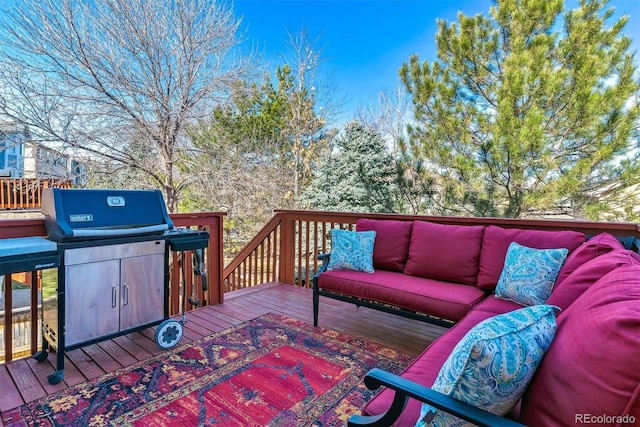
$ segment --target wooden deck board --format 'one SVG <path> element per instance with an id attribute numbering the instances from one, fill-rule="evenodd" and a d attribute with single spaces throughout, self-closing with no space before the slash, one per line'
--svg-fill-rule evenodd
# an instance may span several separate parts
<path id="1" fill-rule="evenodd" d="M 102 375 L 106 372 L 97 365 L 95 361 L 90 358 L 83 350 L 82 348 L 79 348 L 66 353 L 69 359 L 73 364 L 80 372 L 86 379 L 93 379 L 98 377 Z M 65 362 L 65 375 L 66 373 L 67 365 Z"/>
<path id="2" fill-rule="evenodd" d="M 121 336 L 113 339 L 113 341 L 138 360 L 145 360 L 153 356 L 152 354 L 125 336 Z"/>
<path id="3" fill-rule="evenodd" d="M 128 366 L 136 362 L 138 360 L 121 347 L 113 340 L 109 340 L 98 343 L 98 345 L 122 366 Z"/>
<path id="4" fill-rule="evenodd" d="M 162 353 L 154 341 L 155 327 L 70 351 L 66 353 L 64 379 L 60 384 L 53 386 L 47 383 L 47 376 L 55 371 L 56 353 L 49 353 L 47 361 L 40 363 L 31 358 L 14 361 L 6 365 L 0 365 L 0 413 L 57 391 L 98 377 L 106 372 L 111 372 Z M 312 295 L 310 289 L 276 283 L 271 283 L 227 293 L 224 304 L 204 307 L 187 313 L 187 322 L 184 326 L 184 335 L 179 344 L 184 344 L 270 312 L 312 323 Z M 434 339 L 447 329 L 417 321 L 330 299 L 321 297 L 319 326 L 335 330 L 385 345 L 415 357 Z"/>
<path id="5" fill-rule="evenodd" d="M 21 405 L 24 401 L 15 385 L 15 384 L 6 366 L 0 366 L 0 412 L 3 411 L 8 410 Z"/>
<path id="6" fill-rule="evenodd" d="M 33 371 L 29 367 L 28 363 L 24 362 L 25 363 L 10 363 L 7 367 L 8 372 L 16 386 L 16 388 L 24 400 L 34 400 L 41 397 L 46 396 L 46 392 L 36 377 Z"/>

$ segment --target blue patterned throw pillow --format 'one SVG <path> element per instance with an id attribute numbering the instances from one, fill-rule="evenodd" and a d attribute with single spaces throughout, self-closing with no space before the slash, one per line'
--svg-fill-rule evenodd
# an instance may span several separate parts
<path id="1" fill-rule="evenodd" d="M 568 253 L 568 249 L 534 249 L 512 242 L 509 247 L 505 259 L 505 264 L 497 284 L 495 292 L 496 297 L 512 301 L 526 306 L 540 304 L 544 304 L 550 296 L 557 276 L 565 261 Z"/>
<path id="2" fill-rule="evenodd" d="M 331 229 L 331 250 L 330 259 L 326 270 L 347 270 L 360 271 L 374 273 L 373 262 L 373 251 L 376 231 L 366 231 L 360 232 L 338 229 Z"/>
<path id="3" fill-rule="evenodd" d="M 469 331 L 456 346 L 442 367 L 433 385 L 432 389 L 498 415 L 506 415 L 520 399 L 527 387 L 555 335 L 556 327 L 555 313 L 556 307 L 548 305 L 536 305 L 492 317 L 481 322 Z M 471 425 L 467 422 L 424 403 L 416 427 L 466 426 Z"/>

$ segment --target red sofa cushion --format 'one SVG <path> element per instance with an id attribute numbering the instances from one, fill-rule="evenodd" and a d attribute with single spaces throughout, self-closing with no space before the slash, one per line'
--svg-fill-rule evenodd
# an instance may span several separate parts
<path id="1" fill-rule="evenodd" d="M 402 377 L 416 382 L 427 387 L 431 387 L 444 363 L 458 342 L 478 323 L 495 315 L 489 312 L 473 310 L 452 328 L 438 338 L 401 373 Z M 363 408 L 363 415 L 377 415 L 386 411 L 390 406 L 393 399 L 393 392 L 389 390 L 383 390 Z M 414 426 L 419 418 L 421 403 L 414 399 L 410 399 L 401 415 L 393 426 Z"/>
<path id="2" fill-rule="evenodd" d="M 383 220 L 378 220 L 363 218 L 356 221 L 356 231 L 376 231 L 376 237 L 374 245 L 373 258 L 374 268 L 395 271 L 402 271 L 406 263 L 409 249 L 409 244 L 412 231 L 413 221 Z"/>
<path id="3" fill-rule="evenodd" d="M 493 292 L 503 268 L 506 254 L 510 242 L 516 242 L 524 246 L 537 249 L 545 249 L 564 248 L 568 249 L 570 254 L 585 241 L 585 234 L 569 230 L 555 231 L 527 230 L 517 229 L 505 229 L 494 225 L 486 227 L 482 241 L 482 250 L 480 255 L 479 270 L 477 278 L 477 287 L 485 291 Z"/>
<path id="4" fill-rule="evenodd" d="M 501 314 L 513 311 L 519 309 L 523 308 L 524 306 L 518 303 L 512 301 L 506 300 L 494 296 L 490 296 L 475 306 L 474 305 L 473 311 L 478 311 L 478 310 L 495 314 Z"/>
<path id="5" fill-rule="evenodd" d="M 568 257 L 564 265 L 560 271 L 555 282 L 556 287 L 560 285 L 569 275 L 579 267 L 589 261 L 599 256 L 617 249 L 624 249 L 622 243 L 609 233 L 601 233 L 589 239 L 572 253 Z"/>
<path id="6" fill-rule="evenodd" d="M 640 266 L 623 266 L 614 270 L 596 282 L 559 317 L 556 336 L 523 399 L 520 422 L 533 426 L 541 426 L 585 424 L 576 420 L 580 414 L 607 415 L 629 415 L 640 421 Z M 611 425 L 622 425 L 613 421 Z"/>
<path id="7" fill-rule="evenodd" d="M 321 289 L 329 290 L 380 302 L 385 302 L 400 307 L 455 321 L 462 319 L 471 309 L 477 303 L 486 297 L 486 294 L 475 287 L 406 275 L 402 273 L 383 270 L 378 270 L 373 273 L 369 273 L 350 271 L 325 271 L 318 278 L 318 284 Z"/>
<path id="8" fill-rule="evenodd" d="M 404 269 L 404 274 L 475 286 L 478 271 L 478 266 L 484 226 L 465 226 L 440 224 L 423 221 L 415 221 L 410 242 L 408 259 Z"/>
<path id="9" fill-rule="evenodd" d="M 640 265 L 640 255 L 628 250 L 622 249 L 618 249 L 600 256 L 589 261 L 579 267 L 561 283 L 556 285 L 549 299 L 547 300 L 547 304 L 554 305 L 560 307 L 563 311 L 567 308 L 590 287 L 602 277 L 618 267 L 625 265 Z M 563 315 L 562 311 L 559 316 Z"/>

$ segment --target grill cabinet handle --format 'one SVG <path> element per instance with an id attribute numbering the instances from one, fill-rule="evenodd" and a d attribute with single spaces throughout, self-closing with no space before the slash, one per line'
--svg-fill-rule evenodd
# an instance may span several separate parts
<path id="1" fill-rule="evenodd" d="M 125 283 L 124 285 L 123 296 L 123 305 L 128 305 L 129 288 L 128 284 Z"/>
<path id="2" fill-rule="evenodd" d="M 112 308 L 118 307 L 117 306 L 117 291 L 115 286 L 113 287 L 112 288 Z"/>

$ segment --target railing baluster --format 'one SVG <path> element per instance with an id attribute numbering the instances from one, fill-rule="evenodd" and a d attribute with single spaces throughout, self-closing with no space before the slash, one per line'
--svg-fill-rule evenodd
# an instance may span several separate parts
<path id="1" fill-rule="evenodd" d="M 278 278 L 276 273 L 279 269 L 278 262 L 279 262 L 280 254 L 279 250 L 280 246 L 279 242 L 281 237 L 280 230 L 282 229 L 279 227 L 274 231 L 273 248 L 272 271 L 272 275 L 271 280 L 275 281 L 279 279 Z"/>
<path id="2" fill-rule="evenodd" d="M 297 286 L 301 286 L 302 261 L 303 253 L 302 245 L 303 229 L 303 222 L 297 219 L 295 222 L 297 226 L 296 229 L 296 253 L 297 253 L 295 266 L 294 267 L 295 276 L 295 281 Z"/>
<path id="3" fill-rule="evenodd" d="M 258 273 L 258 257 L 259 251 L 256 249 L 253 253 L 252 269 L 251 270 L 251 286 L 254 286 L 258 284 L 258 279 L 257 281 Z"/>
<path id="4" fill-rule="evenodd" d="M 248 287 L 252 286 L 252 272 L 253 260 L 255 255 L 255 251 L 256 250 L 252 251 L 248 259 L 248 261 L 246 265 L 245 276 L 246 283 L 246 287 Z"/>
<path id="5" fill-rule="evenodd" d="M 311 224 L 310 221 L 305 221 L 305 265 L 304 273 L 305 278 L 304 283 L 305 288 L 310 286 L 310 258 L 311 254 L 310 247 L 310 228 Z"/>
<path id="6" fill-rule="evenodd" d="M 270 256 L 270 235 L 268 235 L 262 245 L 263 249 L 263 253 L 261 265 L 261 279 L 262 283 L 268 282 L 268 275 Z"/>

